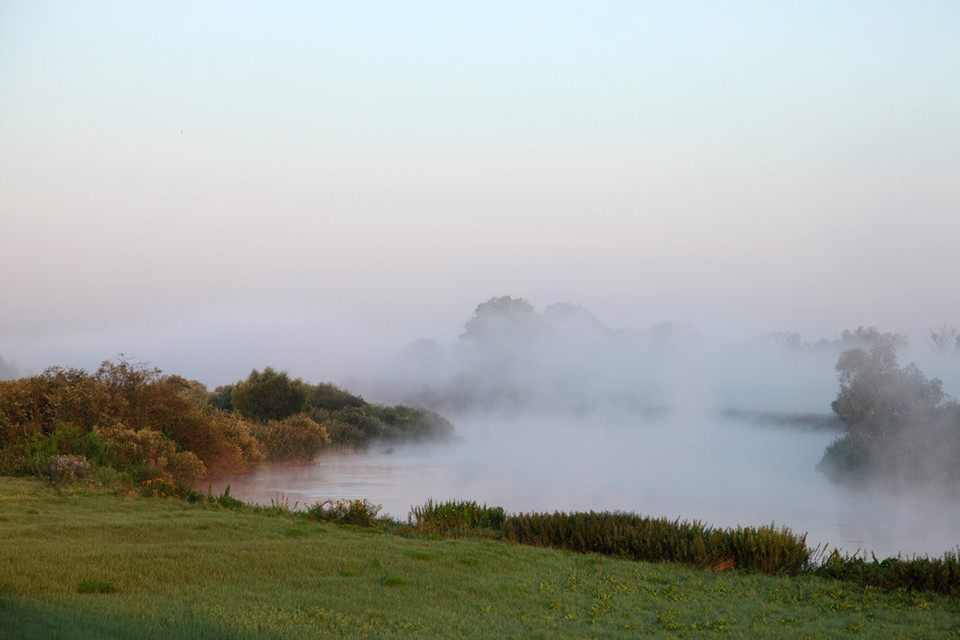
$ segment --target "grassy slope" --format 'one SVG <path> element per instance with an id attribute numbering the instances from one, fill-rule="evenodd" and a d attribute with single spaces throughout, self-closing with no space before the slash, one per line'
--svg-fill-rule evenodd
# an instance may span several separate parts
<path id="1" fill-rule="evenodd" d="M 425 637 L 612 637 L 713 635 L 783 638 L 863 636 L 905 638 L 960 637 L 960 601 L 922 594 L 888 593 L 833 581 L 809 578 L 783 579 L 734 573 L 718 574 L 670 565 L 629 562 L 490 541 L 413 539 L 285 517 L 220 510 L 169 500 L 57 494 L 38 481 L 0 477 L 0 638 L 172 638 Z M 107 581 L 117 587 L 114 593 L 81 594 L 76 591 L 83 580 Z"/>

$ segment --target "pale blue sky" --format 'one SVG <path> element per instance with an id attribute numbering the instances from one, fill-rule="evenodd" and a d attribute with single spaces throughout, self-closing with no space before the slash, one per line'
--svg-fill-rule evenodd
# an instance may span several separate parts
<path id="1" fill-rule="evenodd" d="M 344 359 L 361 350 L 388 349 L 420 337 L 454 338 L 477 303 L 502 293 L 526 297 L 539 308 L 553 302 L 583 303 L 611 326 L 642 327 L 664 319 L 739 332 L 798 331 L 815 340 L 863 324 L 916 335 L 943 322 L 960 323 L 960 253 L 960 5 L 954 2 L 41 2 L 9 0 L 0 5 L 0 269 L 0 355 L 33 368 L 55 363 L 89 365 L 123 350 L 185 374 L 221 382 L 210 361 L 221 359 L 227 380 L 269 363 L 313 379 L 336 376 Z"/>

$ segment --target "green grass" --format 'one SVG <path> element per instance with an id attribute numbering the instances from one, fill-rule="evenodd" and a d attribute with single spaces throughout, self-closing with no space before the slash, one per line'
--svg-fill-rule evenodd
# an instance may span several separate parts
<path id="1" fill-rule="evenodd" d="M 6 638 L 310 638 L 504 637 L 529 638 L 657 637 L 844 638 L 960 638 L 960 600 L 927 594 L 888 591 L 810 576 L 791 578 L 736 572 L 715 573 L 679 565 L 636 562 L 474 538 L 448 540 L 360 534 L 356 527 L 317 523 L 289 514 L 273 515 L 163 499 L 56 492 L 40 481 L 0 477 L 0 635 Z"/>

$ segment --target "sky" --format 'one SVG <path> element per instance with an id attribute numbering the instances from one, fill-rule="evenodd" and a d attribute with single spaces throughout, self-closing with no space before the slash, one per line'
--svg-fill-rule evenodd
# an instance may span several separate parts
<path id="1" fill-rule="evenodd" d="M 769 331 L 799 332 L 811 341 L 865 324 L 922 338 L 934 325 L 960 323 L 960 251 L 960 5 L 953 1 L 615 2 L 520 1 L 396 2 L 141 2 L 5 0 L 0 11 L 0 355 L 27 374 L 55 364 L 91 368 L 121 352 L 213 386 L 245 377 L 252 367 L 274 366 L 315 382 L 357 375 L 421 337 L 454 342 L 477 304 L 500 294 L 526 298 L 539 310 L 552 303 L 581 303 L 611 327 L 638 328 L 665 321 L 744 335 Z"/>

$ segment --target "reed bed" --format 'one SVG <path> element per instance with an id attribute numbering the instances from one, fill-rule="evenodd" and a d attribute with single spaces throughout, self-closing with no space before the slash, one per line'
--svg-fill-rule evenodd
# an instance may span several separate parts
<path id="1" fill-rule="evenodd" d="M 869 560 L 858 553 L 844 554 L 834 551 L 828 555 L 819 546 L 811 549 L 806 546 L 806 536 L 793 533 L 789 528 L 770 526 L 715 529 L 698 522 L 645 517 L 631 512 L 520 513 L 506 517 L 501 528 L 502 539 L 523 544 L 653 562 L 675 562 L 718 571 L 733 569 L 779 576 L 815 575 L 891 590 L 906 590 L 960 597 L 960 555 L 950 551 L 939 557 L 887 558 L 881 561 L 874 556 Z"/>
<path id="2" fill-rule="evenodd" d="M 956 552 L 947 552 L 940 557 L 887 558 L 881 561 L 874 556 L 869 560 L 857 554 L 843 555 L 835 551 L 813 571 L 816 575 L 854 582 L 891 590 L 899 590 L 926 591 L 960 598 L 960 558 Z"/>
<path id="3" fill-rule="evenodd" d="M 777 528 L 772 525 L 759 527 L 739 527 L 735 529 L 713 529 L 698 521 L 686 521 L 647 517 L 625 512 L 566 512 L 518 514 L 507 517 L 502 525 L 502 536 L 506 540 L 585 553 L 598 553 L 637 560 L 679 562 L 702 568 L 724 569 L 733 568 L 762 572 L 771 575 L 796 575 L 810 568 L 814 552 L 806 547 L 806 535 L 796 535 L 787 528 Z"/>

